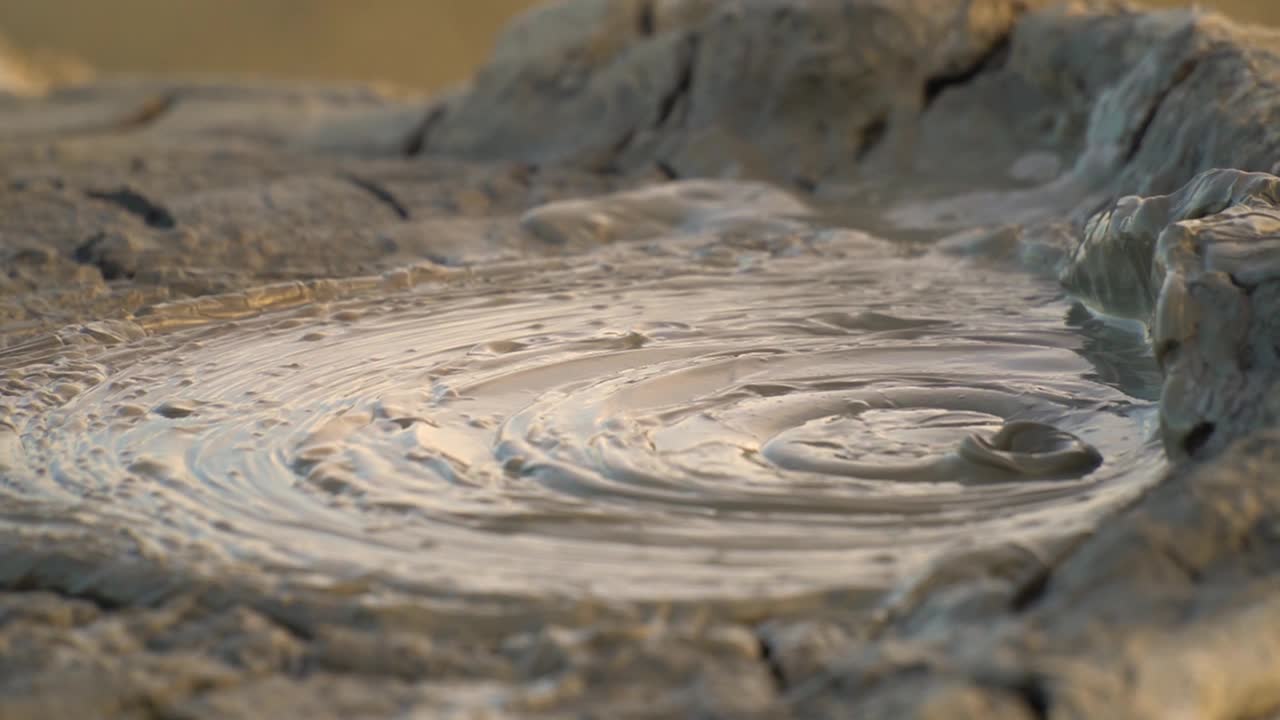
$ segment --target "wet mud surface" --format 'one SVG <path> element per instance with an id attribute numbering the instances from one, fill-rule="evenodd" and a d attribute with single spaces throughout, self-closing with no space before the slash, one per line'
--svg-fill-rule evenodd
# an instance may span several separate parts
<path id="1" fill-rule="evenodd" d="M 652 3 L 574 1 L 539 10 L 509 28 L 491 62 L 465 90 L 426 102 L 350 88 L 113 79 L 41 95 L 0 94 L 0 321 L 0 717 L 582 716 L 843 717 L 1167 717 L 1172 707 L 1205 718 L 1263 717 L 1280 704 L 1280 686 L 1269 677 L 1272 566 L 1275 374 L 1271 235 L 1276 224 L 1273 34 L 1190 12 L 1138 13 L 1087 2 L 1045 8 L 1010 2 Z"/>
<path id="2" fill-rule="evenodd" d="M 1131 497 L 1164 463 L 1154 432 L 1153 375 L 1141 339 L 1089 358 L 1090 329 L 1063 323 L 1071 308 L 1054 283 L 1019 273 L 975 266 L 957 275 L 954 259 L 914 253 L 854 231 L 792 221 L 781 229 L 736 217 L 732 238 L 713 227 L 658 235 L 639 252 L 628 244 L 567 260 L 537 260 L 449 272 L 414 288 L 153 335 L 69 362 L 27 365 L 10 385 L 40 388 L 14 409 L 24 451 L 10 468 L 9 488 L 33 499 L 76 503 L 92 495 L 99 511 L 131 518 L 133 527 L 165 544 L 198 544 L 231 558 L 312 572 L 324 567 L 474 591 L 586 593 L 614 598 L 756 597 L 849 586 L 885 588 L 945 548 L 994 546 L 1088 527 L 1103 509 Z M 661 192 L 677 199 L 708 186 L 672 184 Z M 752 199 L 725 187 L 725 201 L 748 208 Z"/>

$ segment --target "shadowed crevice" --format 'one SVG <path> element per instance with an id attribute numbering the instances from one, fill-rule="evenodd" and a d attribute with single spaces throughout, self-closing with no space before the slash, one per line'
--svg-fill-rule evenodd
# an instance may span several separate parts
<path id="1" fill-rule="evenodd" d="M 660 173 L 668 180 L 676 180 L 680 179 L 680 173 L 670 162 L 660 159 L 655 162 L 655 166 Z"/>
<path id="2" fill-rule="evenodd" d="M 1201 570 L 1194 565 L 1174 548 L 1165 546 L 1160 548 L 1161 555 L 1166 559 L 1180 572 L 1186 577 L 1188 582 L 1193 585 L 1198 585 L 1202 583 L 1203 579 L 1203 574 Z"/>
<path id="3" fill-rule="evenodd" d="M 431 132 L 443 120 L 447 113 L 445 106 L 440 106 L 431 110 L 405 139 L 402 144 L 401 154 L 407 157 L 413 157 L 423 154 L 427 146 Z"/>
<path id="4" fill-rule="evenodd" d="M 619 160 L 636 138 L 636 130 L 633 128 L 628 130 L 606 150 L 603 158 L 598 160 L 593 168 L 589 162 L 587 166 L 594 171 L 607 175 L 614 175 L 622 173 Z"/>
<path id="5" fill-rule="evenodd" d="M 1034 720 L 1049 720 L 1051 713 L 1052 702 L 1050 693 L 1042 678 L 1030 674 L 1025 676 L 1011 686 L 1010 688 L 1025 706 Z"/>
<path id="6" fill-rule="evenodd" d="M 780 660 L 775 654 L 772 644 L 761 630 L 755 630 L 755 635 L 758 645 L 761 660 L 765 665 L 773 682 L 775 690 L 780 694 L 785 693 L 789 686 L 789 681 Z"/>
<path id="7" fill-rule="evenodd" d="M 1029 610 L 1045 596 L 1050 585 L 1053 571 L 1052 566 L 1046 566 L 1022 585 L 1010 600 L 1009 609 L 1015 614 L 1020 614 Z"/>
<path id="8" fill-rule="evenodd" d="M 1212 437 L 1216 429 L 1214 423 L 1210 422 L 1201 422 L 1194 426 L 1183 440 L 1183 448 L 1188 457 L 1195 457 L 1198 452 L 1207 444 Z"/>
<path id="9" fill-rule="evenodd" d="M 136 109 L 117 120 L 114 127 L 116 132 L 127 132 L 141 130 L 155 123 L 161 118 L 171 112 L 178 102 L 178 94 L 175 90 L 149 99 Z"/>
<path id="10" fill-rule="evenodd" d="M 400 220 L 408 220 L 412 217 L 410 212 L 391 191 L 375 181 L 350 173 L 342 173 L 338 176 L 346 182 L 363 191 L 390 209 Z"/>
<path id="11" fill-rule="evenodd" d="M 92 605 L 100 611 L 106 613 L 123 610 L 130 606 L 119 602 L 107 596 L 89 591 L 78 592 L 74 593 L 46 587 L 37 582 L 22 578 L 16 583 L 3 588 L 4 592 L 25 593 L 47 593 L 60 596 L 68 600 L 76 600 L 86 602 Z"/>
<path id="12" fill-rule="evenodd" d="M 637 16 L 637 31 L 639 35 L 646 37 L 654 35 L 656 31 L 656 20 L 653 0 L 649 0 L 640 4 Z"/>
<path id="13" fill-rule="evenodd" d="M 132 279 L 135 273 L 134 269 L 125 265 L 117 260 L 104 254 L 102 246 L 110 240 L 110 236 L 104 232 L 99 232 L 93 234 L 73 251 L 72 259 L 77 263 L 97 267 L 104 280 Z"/>
<path id="14" fill-rule="evenodd" d="M 142 194 L 128 187 L 122 187 L 112 191 L 99 191 L 89 190 L 84 193 L 89 198 L 114 205 L 125 211 L 138 217 L 149 227 L 159 229 L 172 229 L 178 224 L 170 211 L 163 206 L 154 202 Z"/>
<path id="15" fill-rule="evenodd" d="M 655 127 L 663 127 L 668 123 L 683 99 L 687 104 L 687 99 L 691 93 L 701 39 L 697 34 L 693 34 L 688 37 L 682 50 L 682 56 L 679 70 L 675 83 L 662 98 L 659 104 L 658 114 Z"/>
<path id="16" fill-rule="evenodd" d="M 955 72 L 936 75 L 927 79 L 924 86 L 924 105 L 926 109 L 947 89 L 968 84 L 981 74 L 1002 68 L 1008 56 L 1011 42 L 1010 35 L 1006 34 L 997 39 L 989 49 L 971 65 Z"/>
<path id="17" fill-rule="evenodd" d="M 35 572 L 27 572 L 0 585 L 0 591 L 18 593 L 45 593 L 62 597 L 67 599 L 88 602 L 103 612 L 119 611 L 135 605 L 121 601 L 106 594 L 97 592 L 90 586 L 74 592 L 51 583 L 45 582 Z"/>
<path id="18" fill-rule="evenodd" d="M 1005 671 L 998 671 L 993 674 L 979 669 L 976 674 L 969 677 L 967 684 L 993 694 L 997 693 L 1010 698 L 1022 705 L 1026 712 L 1026 716 L 1035 720 L 1048 720 L 1053 714 L 1053 700 L 1048 678 L 1034 671 L 1016 671 L 1012 673 Z"/>
<path id="19" fill-rule="evenodd" d="M 1129 163 L 1137 156 L 1154 121 L 1169 95 L 1190 77 L 1200 62 L 1199 58 L 1194 58 L 1186 61 L 1176 69 L 1168 86 L 1162 90 L 1151 104 L 1133 136 L 1124 158 L 1124 163 Z"/>
<path id="20" fill-rule="evenodd" d="M 888 119 L 882 116 L 874 119 L 863 128 L 860 133 L 859 143 L 855 155 L 855 162 L 863 162 L 870 154 L 886 137 L 888 129 Z"/>

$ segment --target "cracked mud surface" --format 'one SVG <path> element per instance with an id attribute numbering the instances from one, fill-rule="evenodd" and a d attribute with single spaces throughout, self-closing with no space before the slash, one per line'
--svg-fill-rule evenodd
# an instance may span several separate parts
<path id="1" fill-rule="evenodd" d="M 425 103 L 363 89 L 116 79 L 36 97 L 0 94 L 0 588 L 0 717 L 582 717 L 1257 718 L 1280 708 L 1275 666 L 1277 490 L 1275 275 L 1277 36 L 1188 11 L 1134 12 L 1102 2 L 661 2 L 578 0 L 542 9 L 513 25 L 469 88 Z"/>

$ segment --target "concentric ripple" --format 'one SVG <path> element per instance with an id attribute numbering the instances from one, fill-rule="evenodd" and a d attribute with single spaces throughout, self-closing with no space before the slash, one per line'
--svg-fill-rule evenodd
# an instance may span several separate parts
<path id="1" fill-rule="evenodd" d="M 697 233 L 657 245 L 614 247 L 573 262 L 545 262 L 364 297 L 156 335 L 23 371 L 27 386 L 61 371 L 80 378 L 38 414 L 10 408 L 22 448 L 11 451 L 9 491 L 73 505 L 177 553 L 194 545 L 227 561 L 301 572 L 379 576 L 467 591 L 574 592 L 621 598 L 759 595 L 842 587 L 883 587 L 947 551 L 1007 543 L 1028 543 L 1085 526 L 1135 492 L 1161 461 L 1151 438 L 1152 404 L 1099 379 L 1115 375 L 1088 358 L 1091 338 L 1063 322 L 1069 307 L 1052 285 L 1032 277 L 901 252 L 856 232 L 786 231 L 750 247 Z"/>

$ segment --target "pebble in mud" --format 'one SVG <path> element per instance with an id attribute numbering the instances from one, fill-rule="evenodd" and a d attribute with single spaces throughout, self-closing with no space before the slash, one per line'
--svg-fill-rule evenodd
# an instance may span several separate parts
<path id="1" fill-rule="evenodd" d="M 152 412 L 162 417 L 170 419 L 176 419 L 188 417 L 196 413 L 198 409 L 198 404 L 187 401 L 176 400 L 164 402 L 152 408 Z"/>
<path id="2" fill-rule="evenodd" d="M 1073 435 L 1046 424 L 1027 421 L 1016 421 L 1005 424 L 990 438 L 977 434 L 971 435 L 961 444 L 959 453 L 973 462 L 992 465 L 1018 475 L 1050 477 L 1084 474 L 1092 471 L 1104 461 L 1100 452 Z"/>

